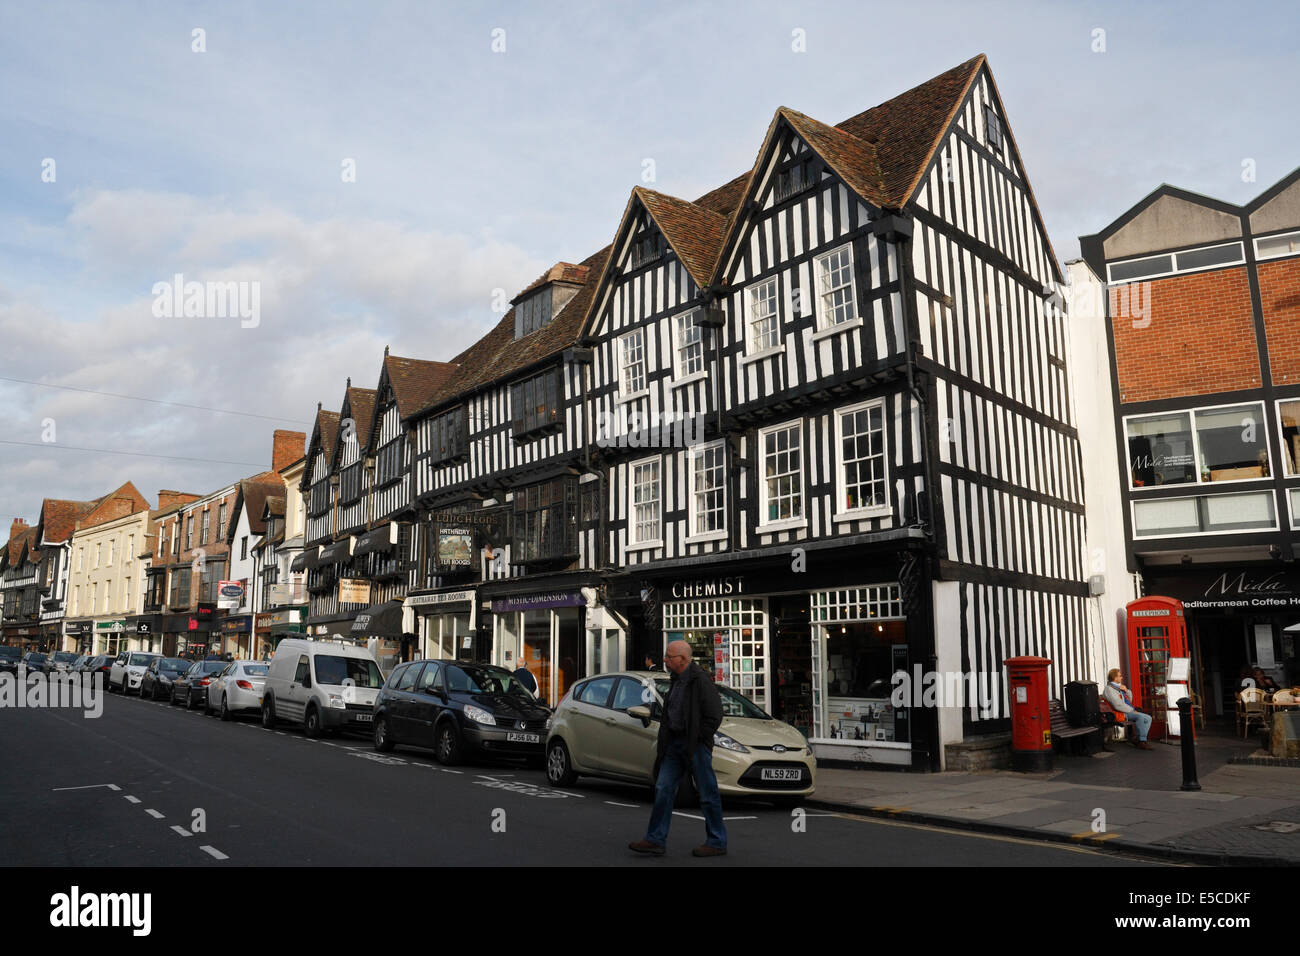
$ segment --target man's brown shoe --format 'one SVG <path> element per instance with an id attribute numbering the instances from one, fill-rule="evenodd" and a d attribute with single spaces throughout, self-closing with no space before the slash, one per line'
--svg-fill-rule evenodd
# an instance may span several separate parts
<path id="1" fill-rule="evenodd" d="M 629 849 L 642 854 L 661 856 L 665 854 L 665 847 L 645 840 L 641 840 L 627 844 Z"/>
<path id="2" fill-rule="evenodd" d="M 692 855 L 696 857 L 714 857 L 726 855 L 726 849 L 706 845 L 702 845 L 697 847 L 692 851 Z"/>
<path id="3" fill-rule="evenodd" d="M 1149 751 L 1154 749 L 1148 742 L 1144 741 L 1139 741 L 1135 744 L 1138 749 L 1147 750 Z"/>

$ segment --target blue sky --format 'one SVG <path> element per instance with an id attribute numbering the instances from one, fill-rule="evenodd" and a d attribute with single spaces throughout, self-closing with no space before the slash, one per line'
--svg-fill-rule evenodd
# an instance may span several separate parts
<path id="1" fill-rule="evenodd" d="M 1094 232 L 1162 182 L 1243 203 L 1300 164 L 1300 134 L 1295 124 L 1300 15 L 1286 4 L 822 3 L 608 4 L 224 3 L 6 4 L 0 11 L 0 376 L 80 387 L 309 421 L 318 401 L 337 409 L 346 377 L 373 388 L 385 343 L 397 354 L 445 360 L 494 324 L 493 290 L 514 293 L 556 260 L 579 261 L 608 242 L 646 159 L 654 160 L 654 188 L 691 199 L 749 168 L 776 106 L 786 105 L 833 124 L 981 52 L 987 53 L 1058 258 L 1076 256 L 1078 235 Z M 0 381 L 0 441 L 40 441 L 46 420 L 55 421 L 59 448 L 0 445 L 0 522 L 34 517 L 45 495 L 91 498 L 131 479 L 151 501 L 160 487 L 208 492 L 269 461 L 271 422 Z M 235 319 L 160 319 L 150 314 L 151 287 L 179 272 L 196 279 L 251 278 L 262 283 L 261 325 L 243 330 Z M 74 446 L 221 459 L 242 465 L 97 455 Z M 205 30 L 206 52 L 192 51 L 194 28 Z M 791 49 L 794 30 L 806 31 L 806 53 Z M 356 182 L 341 181 L 346 158 L 356 161 Z M 41 181 L 46 158 L 55 160 L 56 182 Z M 1244 160 L 1255 162 L 1256 182 L 1242 182 Z M 1095 29 L 1105 30 L 1105 52 L 1093 52 Z M 491 49 L 497 29 L 504 30 L 505 52 Z"/>

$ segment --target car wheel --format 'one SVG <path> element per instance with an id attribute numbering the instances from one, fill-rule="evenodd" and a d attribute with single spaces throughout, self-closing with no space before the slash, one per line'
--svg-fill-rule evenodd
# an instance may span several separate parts
<path id="1" fill-rule="evenodd" d="M 547 778 L 552 786 L 570 786 L 576 781 L 578 774 L 573 770 L 571 758 L 566 746 L 562 740 L 555 739 L 548 746 L 545 759 Z"/>
<path id="2" fill-rule="evenodd" d="M 317 707 L 313 705 L 308 707 L 305 715 L 304 724 L 304 729 L 306 736 L 313 739 L 318 739 L 321 735 L 321 720 L 319 711 Z"/>
<path id="3" fill-rule="evenodd" d="M 232 715 L 228 708 L 227 697 L 223 694 L 220 707 L 220 719 L 227 722 L 232 719 Z"/>
<path id="4" fill-rule="evenodd" d="M 373 733 L 373 742 L 375 750 L 381 752 L 391 752 L 394 748 L 395 744 L 388 732 L 386 720 L 384 716 L 377 716 L 375 719 Z"/>
<path id="5" fill-rule="evenodd" d="M 176 691 L 174 687 L 169 696 L 169 704 L 174 706 L 177 702 Z"/>
<path id="6" fill-rule="evenodd" d="M 270 730 L 275 728 L 276 720 L 273 701 L 265 700 L 262 706 L 262 724 L 263 728 Z"/>
<path id="7" fill-rule="evenodd" d="M 435 745 L 435 756 L 439 763 L 448 766 L 455 766 L 461 762 L 461 744 L 459 732 L 454 720 L 447 719 L 438 727 Z"/>
<path id="8" fill-rule="evenodd" d="M 210 691 L 204 695 L 203 712 L 204 716 L 211 716 L 214 712 L 211 706 Z"/>
<path id="9" fill-rule="evenodd" d="M 192 692 L 187 688 L 186 697 L 186 711 L 192 711 L 194 707 L 194 701 Z"/>

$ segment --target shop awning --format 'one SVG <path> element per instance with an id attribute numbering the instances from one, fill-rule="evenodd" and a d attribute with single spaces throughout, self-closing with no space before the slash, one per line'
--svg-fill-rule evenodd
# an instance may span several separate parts
<path id="1" fill-rule="evenodd" d="M 403 606 L 401 601 L 387 601 L 372 606 L 357 614 L 350 628 L 352 637 L 370 636 L 384 638 L 400 638 L 403 634 Z"/>
<path id="2" fill-rule="evenodd" d="M 319 563 L 318 555 L 320 548 L 314 547 L 305 550 L 294 558 L 290 566 L 291 572 L 302 572 L 316 567 Z"/>
<path id="3" fill-rule="evenodd" d="M 323 548 L 320 553 L 319 564 L 323 565 L 334 564 L 347 560 L 352 554 L 353 538 L 349 537 Z"/>
<path id="4" fill-rule="evenodd" d="M 359 555 L 375 552 L 387 552 L 393 548 L 396 536 L 396 525 L 391 522 L 357 537 L 356 546 L 353 553 Z"/>

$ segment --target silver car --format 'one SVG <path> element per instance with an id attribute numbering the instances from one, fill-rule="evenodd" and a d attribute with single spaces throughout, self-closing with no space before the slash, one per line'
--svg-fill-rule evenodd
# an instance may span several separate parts
<path id="1" fill-rule="evenodd" d="M 208 686 L 207 697 L 208 706 L 219 711 L 222 720 L 230 720 L 237 713 L 247 711 L 260 712 L 265 682 L 269 667 L 268 662 L 234 661 Z"/>

